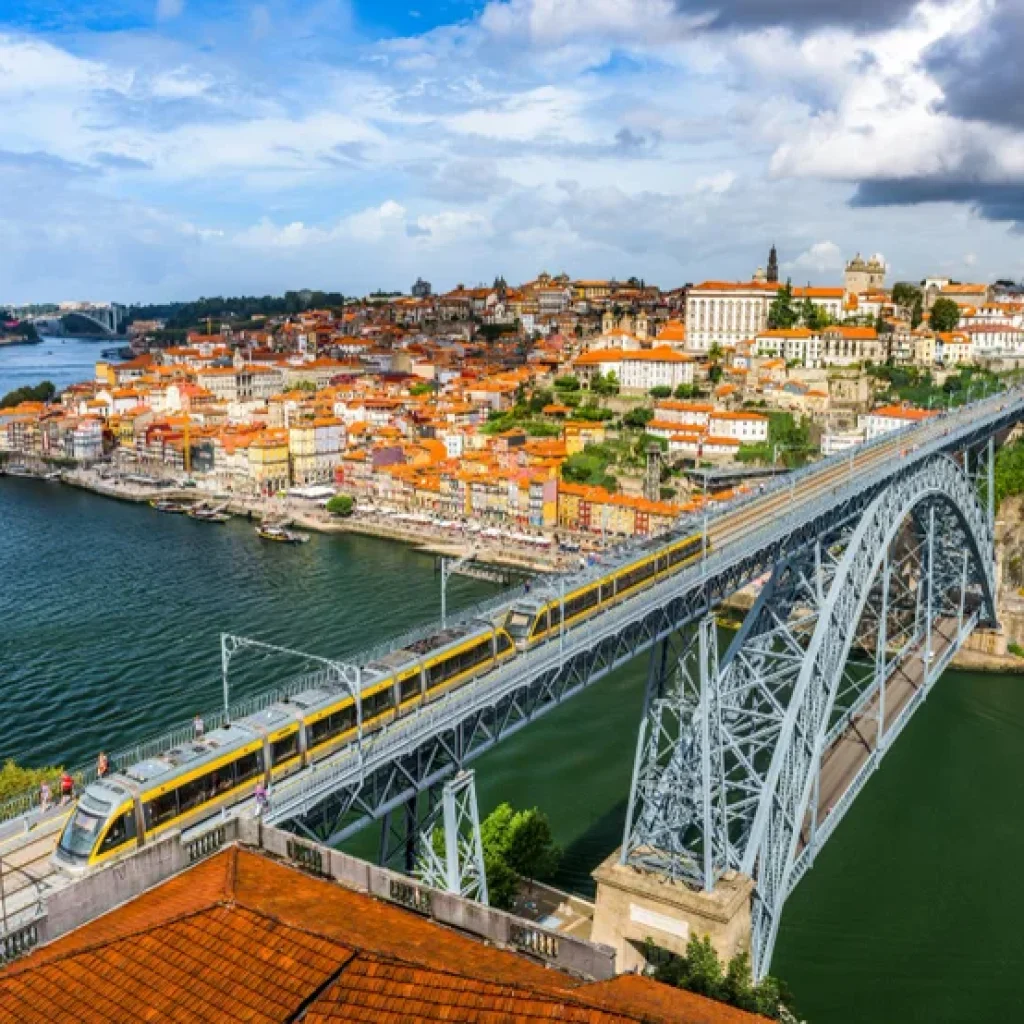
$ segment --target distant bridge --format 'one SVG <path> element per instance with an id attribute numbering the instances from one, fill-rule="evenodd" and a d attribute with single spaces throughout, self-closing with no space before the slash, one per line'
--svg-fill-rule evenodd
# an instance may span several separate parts
<path id="1" fill-rule="evenodd" d="M 63 305 L 57 314 L 48 314 L 30 318 L 39 333 L 62 335 L 68 333 L 63 322 L 65 317 L 72 315 L 79 317 L 95 326 L 98 334 L 105 336 L 114 336 L 118 334 L 125 315 L 125 307 L 117 303 L 77 303 Z"/>

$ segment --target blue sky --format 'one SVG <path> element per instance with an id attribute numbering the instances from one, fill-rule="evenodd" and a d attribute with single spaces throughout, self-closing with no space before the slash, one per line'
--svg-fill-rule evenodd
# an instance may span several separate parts
<path id="1" fill-rule="evenodd" d="M 145 301 L 310 286 L 360 293 L 379 287 L 406 288 L 420 274 L 441 288 L 495 278 L 527 279 L 543 269 L 583 276 L 640 276 L 669 287 L 706 277 L 748 277 L 774 241 L 793 280 L 836 281 L 853 252 L 882 252 L 897 279 L 944 273 L 965 279 L 1024 275 L 1019 225 L 1024 219 L 1024 111 L 1018 43 L 1024 43 L 1024 19 L 1015 0 L 584 0 L 256 0 L 0 0 L 0 302 L 87 298 Z"/>

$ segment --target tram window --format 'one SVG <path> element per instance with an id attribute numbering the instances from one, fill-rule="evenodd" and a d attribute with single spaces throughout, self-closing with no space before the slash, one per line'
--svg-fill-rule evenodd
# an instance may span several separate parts
<path id="1" fill-rule="evenodd" d="M 297 732 L 296 732 L 271 744 L 271 759 L 272 765 L 276 766 L 280 764 L 294 756 L 298 753 L 298 743 L 299 737 Z"/>
<path id="2" fill-rule="evenodd" d="M 418 695 L 420 691 L 420 681 L 418 673 L 402 681 L 400 685 L 400 700 L 404 702 Z"/>
<path id="3" fill-rule="evenodd" d="M 340 733 L 355 727 L 357 721 L 355 705 L 351 704 L 330 716 L 330 730 L 332 734 Z"/>
<path id="4" fill-rule="evenodd" d="M 600 594 L 601 592 L 601 601 L 605 601 L 611 599 L 614 595 L 614 581 L 609 581 L 602 584 Z"/>
<path id="5" fill-rule="evenodd" d="M 136 828 L 134 810 L 128 810 L 120 815 L 113 823 L 105 836 L 98 853 L 105 853 L 120 846 L 136 836 Z"/>
<path id="6" fill-rule="evenodd" d="M 510 636 L 506 633 L 502 631 L 497 634 L 497 650 L 499 654 L 503 653 L 513 646 L 513 642 Z"/>
<path id="7" fill-rule="evenodd" d="M 178 795 L 176 790 L 162 795 L 146 803 L 145 808 L 145 820 L 147 830 L 154 828 L 172 819 L 178 815 Z"/>
<path id="8" fill-rule="evenodd" d="M 206 802 L 209 797 L 209 790 L 210 776 L 206 775 L 193 780 L 178 788 L 178 805 L 179 813 L 184 814 Z"/>
<path id="9" fill-rule="evenodd" d="M 538 635 L 547 628 L 547 614 L 543 612 L 538 616 L 531 634 L 534 636 Z"/>
<path id="10" fill-rule="evenodd" d="M 261 749 L 244 756 L 235 762 L 235 784 L 238 785 L 250 780 L 260 774 L 263 769 L 263 759 Z"/>
<path id="11" fill-rule="evenodd" d="M 363 707 L 364 719 L 368 719 L 376 716 L 384 712 L 393 706 L 393 690 L 389 687 L 365 699 Z"/>
<path id="12" fill-rule="evenodd" d="M 210 797 L 216 797 L 232 789 L 234 785 L 234 778 L 231 764 L 214 771 L 208 776 L 209 782 L 208 792 Z"/>

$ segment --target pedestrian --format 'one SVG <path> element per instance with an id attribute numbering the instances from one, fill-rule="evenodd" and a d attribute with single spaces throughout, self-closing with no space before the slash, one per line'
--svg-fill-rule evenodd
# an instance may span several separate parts
<path id="1" fill-rule="evenodd" d="M 200 740 L 204 737 L 205 727 L 204 721 L 201 715 L 197 714 L 193 721 L 194 735 L 197 740 Z"/>
<path id="2" fill-rule="evenodd" d="M 74 781 L 71 775 L 65 770 L 61 773 L 59 784 L 61 796 L 61 807 L 72 801 L 74 794 Z"/>
<path id="3" fill-rule="evenodd" d="M 46 815 L 52 804 L 52 794 L 51 789 L 47 781 L 43 780 L 40 786 L 39 800 L 41 813 Z"/>
<path id="4" fill-rule="evenodd" d="M 101 779 L 107 776 L 109 772 L 109 762 L 107 757 L 104 752 L 101 751 L 98 757 L 97 764 L 97 777 Z"/>
<path id="5" fill-rule="evenodd" d="M 257 783 L 255 790 L 255 816 L 260 817 L 264 814 L 269 803 L 267 789 L 263 779 Z"/>

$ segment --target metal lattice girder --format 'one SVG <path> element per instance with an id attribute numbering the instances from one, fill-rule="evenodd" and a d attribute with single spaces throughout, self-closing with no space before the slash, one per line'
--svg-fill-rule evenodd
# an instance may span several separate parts
<path id="1" fill-rule="evenodd" d="M 931 647 L 931 622 L 950 616 L 962 623 L 966 595 L 985 618 L 993 619 L 993 539 L 988 519 L 969 480 L 953 461 L 941 455 L 920 464 L 878 493 L 863 513 L 834 523 L 778 561 L 717 672 L 713 647 L 682 636 L 676 674 L 654 666 L 640 736 L 622 857 L 625 862 L 710 888 L 724 869 L 738 869 L 754 878 L 753 949 L 756 972 L 767 971 L 781 908 L 794 882 L 793 862 L 802 843 L 813 852 L 818 828 L 817 783 L 824 750 L 875 697 L 879 704 L 878 750 L 883 750 L 884 681 L 923 640 Z"/>
<path id="2" fill-rule="evenodd" d="M 757 973 L 766 971 L 777 932 L 780 912 L 788 893 L 800 836 L 820 768 L 831 710 L 868 598 L 905 518 L 923 505 L 928 509 L 928 550 L 923 587 L 931 612 L 924 629 L 946 609 L 935 602 L 949 599 L 945 581 L 962 572 L 962 550 L 971 550 L 972 582 L 987 616 L 994 621 L 993 538 L 986 510 L 982 508 L 971 483 L 951 459 L 935 457 L 882 493 L 867 511 L 849 541 L 832 586 L 820 608 L 814 632 L 792 686 L 784 722 L 761 788 L 761 797 L 738 868 L 755 877 L 754 960 Z M 958 554 L 939 572 L 935 541 L 939 528 L 934 510 L 940 502 L 952 515 L 943 519 L 942 527 L 955 530 Z M 955 545 L 945 545 L 948 554 Z"/>
<path id="3" fill-rule="evenodd" d="M 441 801 L 427 817 L 420 830 L 419 859 L 416 872 L 424 884 L 487 904 L 488 897 L 473 771 L 462 771 L 453 779 L 444 784 Z"/>

